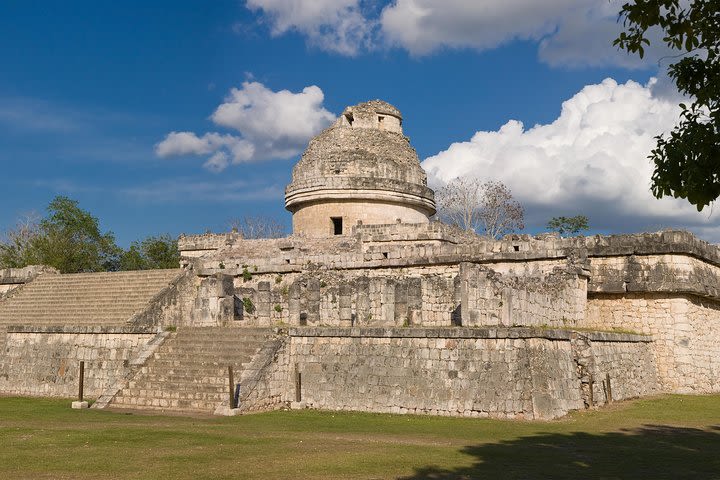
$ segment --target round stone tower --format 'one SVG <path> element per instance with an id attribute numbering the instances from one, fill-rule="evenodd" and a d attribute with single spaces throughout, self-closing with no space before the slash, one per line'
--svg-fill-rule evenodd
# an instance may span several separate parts
<path id="1" fill-rule="evenodd" d="M 398 109 L 384 101 L 374 100 L 346 108 L 334 124 L 311 140 L 301 159 L 293 169 L 292 180 L 286 189 L 286 207 L 293 215 L 293 233 L 310 237 L 320 237 L 349 234 L 353 226 L 360 222 L 364 224 L 427 223 L 436 210 L 433 191 L 427 187 L 427 177 L 419 162 L 418 156 L 402 132 L 402 116 Z"/>

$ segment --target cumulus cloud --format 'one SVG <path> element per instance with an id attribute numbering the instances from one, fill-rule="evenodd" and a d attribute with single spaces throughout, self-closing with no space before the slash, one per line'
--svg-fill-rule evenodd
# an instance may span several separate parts
<path id="1" fill-rule="evenodd" d="M 615 2 L 588 0 L 507 0 L 499 2 L 468 0 L 397 0 L 383 10 L 380 21 L 386 41 L 407 50 L 414 55 L 424 55 L 444 47 L 453 48 L 491 49 L 514 40 L 539 41 L 539 58 L 548 64 L 581 66 L 616 65 L 633 68 L 655 61 L 666 52 L 659 41 L 654 41 L 648 49 L 645 61 L 612 47 L 612 42 L 623 28 L 617 21 L 620 4 Z M 660 40 L 657 35 L 650 37 Z"/>
<path id="2" fill-rule="evenodd" d="M 199 136 L 192 132 L 171 132 L 155 146 L 155 153 L 161 157 L 184 155 L 211 155 L 204 164 L 207 169 L 218 172 L 233 164 L 267 160 L 289 158 L 301 152 L 309 139 L 331 123 L 336 117 L 322 106 L 324 98 L 322 90 L 316 86 L 309 86 L 297 94 L 286 90 L 274 92 L 258 82 L 244 82 L 241 89 L 233 88 L 225 100 L 210 117 L 216 125 L 234 130 L 241 135 L 210 132 Z"/>
<path id="3" fill-rule="evenodd" d="M 619 85 L 611 78 L 601 83 L 585 87 L 562 105 L 561 113 L 554 122 L 526 129 L 518 120 L 511 120 L 496 131 L 479 131 L 468 141 L 454 143 L 446 150 L 424 160 L 423 165 L 436 185 L 447 182 L 459 176 L 476 176 L 483 179 L 497 179 L 508 185 L 527 210 L 527 224 L 541 229 L 552 216 L 584 214 L 589 217 L 593 228 L 602 231 L 627 231 L 682 227 L 700 232 L 720 241 L 720 221 L 706 212 L 699 213 L 685 201 L 667 198 L 656 200 L 650 192 L 651 164 L 647 157 L 655 142 L 654 136 L 671 130 L 678 118 L 679 109 L 674 101 L 653 95 L 654 79 L 646 86 L 631 81 Z"/>
<path id="4" fill-rule="evenodd" d="M 498 2 L 467 0 L 445 0 L 441 2 L 433 0 L 398 0 L 383 10 L 381 17 L 382 29 L 388 41 L 404 48 L 414 54 L 422 55 L 442 47 L 468 47 L 480 49 L 492 48 L 513 39 L 537 39 L 552 32 L 568 10 L 578 10 L 580 6 L 589 4 L 590 0 L 510 0 Z"/>
<path id="5" fill-rule="evenodd" d="M 296 31 L 308 37 L 309 43 L 322 49 L 348 55 L 355 55 L 363 48 L 370 45 L 372 31 L 376 22 L 365 17 L 361 7 L 361 0 L 247 0 L 246 4 L 249 9 L 263 13 L 268 21 L 273 35 L 280 35 L 290 31 Z"/>
<path id="6" fill-rule="evenodd" d="M 551 65 L 577 66 L 619 65 L 630 69 L 652 64 L 667 53 L 658 35 L 650 35 L 652 41 L 644 60 L 613 47 L 612 42 L 623 28 L 618 21 L 619 2 L 590 0 L 507 0 L 501 1 L 477 0 L 395 0 L 379 8 L 371 8 L 378 3 L 367 0 L 246 0 L 247 7 L 259 13 L 269 23 L 273 36 L 295 31 L 305 35 L 311 45 L 340 54 L 351 55 L 381 46 L 404 49 L 414 56 L 426 55 L 444 48 L 467 48 L 485 51 L 516 40 L 537 41 L 539 59 Z"/>

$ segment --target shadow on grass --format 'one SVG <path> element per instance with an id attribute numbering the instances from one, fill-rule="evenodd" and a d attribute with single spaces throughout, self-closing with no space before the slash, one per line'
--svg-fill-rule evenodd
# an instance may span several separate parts
<path id="1" fill-rule="evenodd" d="M 465 447 L 462 451 L 475 458 L 471 466 L 452 469 L 442 469 L 431 466 L 416 469 L 415 474 L 402 480 L 493 479 L 529 479 L 542 478 L 565 479 L 601 478 L 608 479 L 720 479 L 720 426 L 713 426 L 706 429 L 687 428 L 657 425 L 647 425 L 637 429 L 595 434 L 582 433 L 560 434 L 543 433 L 504 442 Z"/>

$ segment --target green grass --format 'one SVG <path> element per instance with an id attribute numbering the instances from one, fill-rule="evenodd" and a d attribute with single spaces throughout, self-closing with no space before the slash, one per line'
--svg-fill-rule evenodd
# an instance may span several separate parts
<path id="1" fill-rule="evenodd" d="M 70 410 L 68 400 L 0 398 L 0 478 L 15 479 L 224 479 L 323 479 L 346 478 L 367 479 L 404 478 L 408 479 L 603 478 L 720 478 L 720 396 L 669 396 L 621 403 L 596 411 L 578 412 L 561 420 L 549 422 L 529 422 L 308 411 L 285 411 L 226 418 L 143 415 L 91 410 Z"/>

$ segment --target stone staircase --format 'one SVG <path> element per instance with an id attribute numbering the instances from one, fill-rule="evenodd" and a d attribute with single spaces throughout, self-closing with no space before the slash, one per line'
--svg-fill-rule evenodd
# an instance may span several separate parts
<path id="1" fill-rule="evenodd" d="M 24 286 L 21 291 L 0 303 L 0 327 L 8 325 L 81 325 L 108 326 L 125 324 L 134 314 L 144 309 L 155 295 L 183 273 L 180 269 L 70 274 L 43 274 Z"/>
<path id="2" fill-rule="evenodd" d="M 240 383 L 243 371 L 264 345 L 273 340 L 273 329 L 252 328 L 198 327 L 179 327 L 177 332 L 171 334 L 135 376 L 114 398 L 109 404 L 109 408 L 213 413 L 216 407 L 228 399 L 228 364 L 233 366 L 235 383 Z"/>

